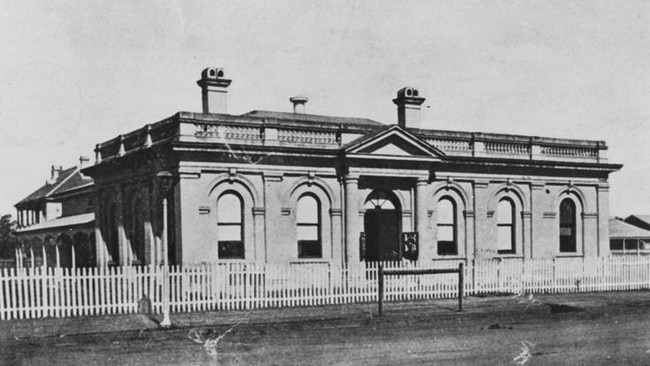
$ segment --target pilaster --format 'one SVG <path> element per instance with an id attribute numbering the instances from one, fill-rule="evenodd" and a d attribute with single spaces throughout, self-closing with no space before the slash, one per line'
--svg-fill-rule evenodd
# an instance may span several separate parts
<path id="1" fill-rule="evenodd" d="M 545 184 L 540 182 L 533 182 L 531 185 L 531 197 L 530 208 L 531 206 L 530 249 L 526 257 L 534 258 L 549 257 L 553 257 L 553 250 L 548 248 L 553 248 L 547 237 L 552 228 L 554 221 L 547 218 L 547 212 L 545 212 L 546 190 Z M 547 248 L 546 252 L 543 248 Z"/>
<path id="2" fill-rule="evenodd" d="M 484 180 L 476 180 L 473 185 L 474 187 L 474 210 L 473 223 L 474 232 L 473 239 L 474 243 L 473 254 L 475 258 L 489 257 L 492 249 L 491 243 L 487 242 L 486 238 L 490 238 L 487 217 L 488 213 L 488 209 L 487 205 L 488 201 L 488 190 L 489 182 Z M 471 225 L 468 221 L 466 225 Z"/>
<path id="3" fill-rule="evenodd" d="M 278 238 L 285 238 L 283 231 L 284 229 L 282 224 L 286 221 L 284 217 L 281 217 L 281 208 L 282 204 L 280 200 L 281 190 L 281 186 L 283 179 L 283 175 L 278 173 L 272 174 L 264 173 L 263 177 L 264 191 L 264 205 L 266 209 L 265 214 L 260 221 L 264 222 L 263 233 L 262 249 L 260 253 L 259 260 L 263 260 L 266 262 L 290 261 L 291 253 L 278 253 L 270 248 Z"/>
<path id="4" fill-rule="evenodd" d="M 359 217 L 358 196 L 358 187 L 359 177 L 355 175 L 347 175 L 344 177 L 345 195 L 345 243 L 346 263 L 355 263 L 359 261 L 359 240 L 361 229 Z"/>
<path id="5" fill-rule="evenodd" d="M 522 221 L 522 249 L 524 258 L 532 258 L 532 248 L 531 237 L 530 233 L 532 228 L 532 211 L 521 211 Z"/>
<path id="6" fill-rule="evenodd" d="M 597 256 L 604 256 L 609 255 L 610 251 L 609 242 L 609 184 L 605 183 L 600 183 L 597 189 L 597 212 L 598 216 L 597 220 L 598 230 L 598 247 Z"/>
<path id="7" fill-rule="evenodd" d="M 433 245 L 425 245 L 431 242 L 431 231 L 429 227 L 428 202 L 428 194 L 430 186 L 428 177 L 419 177 L 416 182 L 415 193 L 415 230 L 418 234 L 419 246 L 419 261 L 427 260 L 433 257 Z"/>

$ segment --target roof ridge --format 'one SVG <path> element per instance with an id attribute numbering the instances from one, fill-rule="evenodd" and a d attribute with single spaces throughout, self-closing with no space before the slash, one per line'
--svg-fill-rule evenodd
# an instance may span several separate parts
<path id="1" fill-rule="evenodd" d="M 57 184 L 56 183 L 53 189 L 52 189 L 44 195 L 46 197 L 52 194 L 66 182 L 74 175 L 74 173 L 78 171 L 78 167 L 74 166 L 73 167 L 66 169 L 62 171 L 71 170 L 73 171 L 71 172 Z"/>

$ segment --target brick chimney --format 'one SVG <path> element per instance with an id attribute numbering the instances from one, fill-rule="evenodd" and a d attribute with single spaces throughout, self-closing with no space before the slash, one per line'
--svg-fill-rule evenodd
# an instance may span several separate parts
<path id="1" fill-rule="evenodd" d="M 305 112 L 305 104 L 307 103 L 308 99 L 307 97 L 301 96 L 290 97 L 290 101 L 293 105 L 293 113 L 302 114 L 306 113 Z"/>
<path id="2" fill-rule="evenodd" d="M 410 87 L 404 87 L 397 92 L 397 98 L 392 101 L 397 105 L 398 115 L 398 126 L 405 128 L 420 128 L 421 118 L 421 105 L 425 100 L 425 98 L 419 96 L 419 92 L 416 88 Z"/>
<path id="3" fill-rule="evenodd" d="M 196 82 L 201 87 L 202 95 L 202 107 L 203 113 L 227 114 L 227 89 L 233 80 L 224 79 L 224 71 L 222 68 L 210 67 L 203 70 L 201 74 L 201 79 Z"/>
<path id="4" fill-rule="evenodd" d="M 48 179 L 47 184 L 53 184 L 58 180 L 59 176 L 63 169 L 62 166 L 58 165 L 52 165 L 51 168 L 51 176 L 49 180 Z"/>

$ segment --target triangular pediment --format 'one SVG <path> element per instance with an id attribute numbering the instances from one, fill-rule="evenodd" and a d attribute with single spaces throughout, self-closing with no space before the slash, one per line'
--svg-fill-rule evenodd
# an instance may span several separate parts
<path id="1" fill-rule="evenodd" d="M 391 157 L 411 157 L 438 158 L 445 154 L 438 150 L 407 131 L 396 125 L 372 135 L 367 136 L 347 147 L 345 153 L 354 155 Z"/>

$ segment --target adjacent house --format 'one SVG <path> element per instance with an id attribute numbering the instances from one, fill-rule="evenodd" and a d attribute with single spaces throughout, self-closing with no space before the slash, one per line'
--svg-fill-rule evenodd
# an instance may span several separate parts
<path id="1" fill-rule="evenodd" d="M 174 264 L 208 262 L 320 263 L 341 264 L 363 261 L 415 260 L 422 261 L 469 260 L 476 258 L 536 258 L 601 256 L 610 254 L 609 175 L 623 166 L 607 162 L 607 145 L 600 141 L 430 129 L 437 122 L 421 120 L 420 108 L 425 99 L 415 87 L 400 88 L 393 100 L 397 117 L 383 123 L 368 119 L 307 114 L 307 97 L 292 97 L 293 113 L 257 110 L 240 115 L 227 114 L 228 87 L 231 83 L 221 68 L 206 68 L 198 81 L 203 107 L 201 112 L 179 112 L 167 118 L 96 145 L 96 163 L 76 173 L 93 178 L 95 240 L 98 265 L 132 265 L 160 263 L 163 232 L 167 232 L 169 260 Z M 47 212 L 47 206 L 25 206 L 31 199 L 20 203 L 20 211 Z M 38 228 L 37 214 L 29 214 L 28 222 Z M 52 194 L 47 187 L 40 195 L 46 203 Z M 163 202 L 166 197 L 168 216 L 165 224 Z"/>
<path id="2" fill-rule="evenodd" d="M 648 249 L 650 249 L 650 231 L 631 224 L 620 219 L 612 218 L 610 221 L 610 250 L 612 254 L 642 253 Z"/>
<path id="3" fill-rule="evenodd" d="M 72 267 L 76 266 L 84 267 L 97 265 L 96 253 L 94 212 L 95 198 L 93 180 L 81 173 L 81 169 L 88 165 L 90 158 L 80 157 L 78 165 L 65 169 L 60 166 L 52 166 L 50 177 L 45 184 L 16 204 L 17 216 L 17 225 L 16 236 L 18 240 L 18 266 L 40 266 L 44 264 L 49 266 Z"/>
<path id="4" fill-rule="evenodd" d="M 650 215 L 631 215 L 622 220 L 627 223 L 635 226 L 645 230 L 650 230 Z"/>

